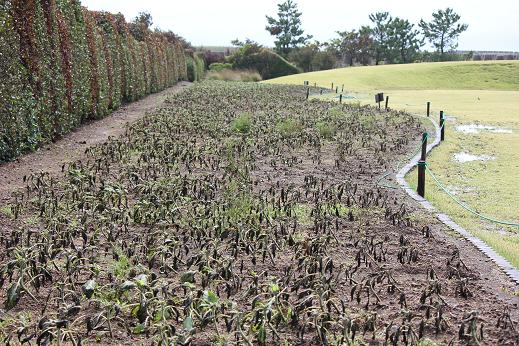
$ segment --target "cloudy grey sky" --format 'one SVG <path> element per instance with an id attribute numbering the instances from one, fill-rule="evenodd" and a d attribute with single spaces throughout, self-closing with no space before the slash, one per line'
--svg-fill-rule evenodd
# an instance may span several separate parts
<path id="1" fill-rule="evenodd" d="M 459 39 L 459 50 L 502 50 L 519 51 L 519 0 L 437 0 L 433 1 L 413 0 L 365 0 L 357 1 L 335 0 L 298 0 L 299 8 L 303 13 L 302 20 L 305 31 L 319 41 L 326 41 L 333 37 L 336 30 L 350 30 L 369 23 L 368 15 L 373 12 L 384 11 L 416 23 L 422 18 L 426 20 L 431 19 L 431 13 L 439 8 L 451 7 L 461 15 L 463 22 L 469 24 L 469 29 Z M 128 20 L 134 17 L 141 11 L 147 11 L 152 14 L 155 25 L 165 30 L 171 30 L 184 37 L 194 45 L 230 45 L 230 41 L 236 38 L 250 38 L 268 46 L 273 46 L 273 39 L 264 29 L 266 23 L 265 14 L 275 15 L 277 8 L 276 4 L 282 0 L 206 0 L 202 1 L 170 0 L 81 0 L 83 5 L 92 10 L 103 10 L 116 13 L 121 11 Z"/>

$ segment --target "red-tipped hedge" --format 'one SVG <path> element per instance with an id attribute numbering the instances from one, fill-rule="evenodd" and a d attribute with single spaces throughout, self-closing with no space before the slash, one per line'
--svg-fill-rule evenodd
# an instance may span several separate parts
<path id="1" fill-rule="evenodd" d="M 83 8 L 78 0 L 0 0 L 0 161 L 8 161 L 46 142 L 54 140 L 67 133 L 86 120 L 104 117 L 125 102 L 134 101 L 150 93 L 157 92 L 187 78 L 186 61 L 182 45 L 174 34 L 155 32 L 127 23 L 121 14 L 115 15 L 104 12 L 93 12 Z"/>

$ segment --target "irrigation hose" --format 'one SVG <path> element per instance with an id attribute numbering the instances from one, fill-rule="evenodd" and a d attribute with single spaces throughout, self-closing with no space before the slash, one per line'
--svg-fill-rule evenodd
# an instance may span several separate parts
<path id="1" fill-rule="evenodd" d="M 444 192 L 456 203 L 464 209 L 476 216 L 484 220 L 494 223 L 508 226 L 519 227 L 519 223 L 515 222 L 499 220 L 482 214 L 478 212 L 466 204 L 462 202 L 451 193 L 445 187 L 438 179 L 433 173 L 430 169 L 427 163 L 425 163 L 426 172 L 430 175 L 436 184 L 438 188 Z M 376 186 L 381 187 L 393 189 L 397 189 L 400 187 L 384 183 L 380 183 L 384 180 L 394 172 L 390 170 L 381 176 L 377 181 Z M 412 156 L 408 157 L 405 161 L 409 161 L 415 157 L 419 153 L 424 142 L 428 139 L 429 136 L 426 132 L 426 135 Z M 396 165 L 395 172 L 398 172 L 403 160 L 399 160 Z M 441 127 L 439 128 L 440 132 L 442 131 L 445 126 L 446 122 L 444 117 Z"/>
<path id="2" fill-rule="evenodd" d="M 519 227 L 519 223 L 508 221 L 504 221 L 493 218 L 482 214 L 478 212 L 469 206 L 462 202 L 451 193 L 445 187 L 437 178 L 430 169 L 426 163 L 426 171 L 432 178 L 435 182 L 437 186 L 447 194 L 450 198 L 464 209 L 482 219 L 498 224 L 510 226 Z"/>

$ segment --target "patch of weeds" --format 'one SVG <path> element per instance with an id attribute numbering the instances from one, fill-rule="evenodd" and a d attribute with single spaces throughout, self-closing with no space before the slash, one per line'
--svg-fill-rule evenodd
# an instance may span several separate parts
<path id="1" fill-rule="evenodd" d="M 115 277 L 123 279 L 127 277 L 131 269 L 131 265 L 129 260 L 126 256 L 121 249 L 117 248 L 114 251 L 116 257 L 116 261 L 114 261 L 113 266 L 113 272 L 115 276 Z"/>
<path id="2" fill-rule="evenodd" d="M 420 341 L 419 341 L 417 345 L 418 346 L 437 346 L 437 344 L 429 339 L 425 339 Z"/>
<path id="3" fill-rule="evenodd" d="M 345 112 L 339 108 L 337 107 L 335 108 L 333 108 L 329 109 L 328 114 L 331 118 L 341 118 L 347 116 Z"/>
<path id="4" fill-rule="evenodd" d="M 25 219 L 25 223 L 30 226 L 35 226 L 39 224 L 40 220 L 41 219 L 37 216 L 30 216 Z"/>
<path id="5" fill-rule="evenodd" d="M 299 222 L 303 225 L 307 226 L 312 225 L 311 213 L 311 209 L 308 205 L 304 204 L 296 204 L 293 208 L 292 212 Z"/>
<path id="6" fill-rule="evenodd" d="M 333 139 L 336 133 L 337 129 L 337 127 L 333 124 L 329 122 L 321 121 L 316 124 L 316 127 L 321 137 L 328 140 Z"/>
<path id="7" fill-rule="evenodd" d="M 233 131 L 234 131 L 241 134 L 246 134 L 250 132 L 252 121 L 252 115 L 249 113 L 241 113 L 233 120 L 231 124 Z"/>
<path id="8" fill-rule="evenodd" d="M 279 122 L 276 126 L 277 131 L 284 137 L 290 137 L 294 136 L 298 134 L 302 131 L 303 127 L 301 123 L 298 120 L 290 118 L 291 119 L 286 119 Z"/>
<path id="9" fill-rule="evenodd" d="M 375 129 L 376 125 L 376 120 L 374 116 L 365 116 L 360 118 L 360 123 L 364 129 L 368 130 L 372 130 Z"/>
<path id="10" fill-rule="evenodd" d="M 9 204 L 2 206 L 0 209 L 0 213 L 7 217 L 11 219 L 14 219 L 14 214 L 12 208 L 10 204 Z"/>
<path id="11" fill-rule="evenodd" d="M 225 192 L 225 199 L 227 203 L 228 207 L 225 212 L 225 214 L 229 220 L 234 221 L 239 221 L 248 218 L 254 205 L 254 201 L 252 195 L 248 192 L 243 190 L 241 184 L 236 180 L 232 180 L 228 185 Z"/>

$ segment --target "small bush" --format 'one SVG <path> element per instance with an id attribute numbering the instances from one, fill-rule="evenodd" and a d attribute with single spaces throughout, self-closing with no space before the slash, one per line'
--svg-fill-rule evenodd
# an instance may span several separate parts
<path id="1" fill-rule="evenodd" d="M 320 136 L 325 139 L 332 139 L 335 135 L 337 129 L 335 125 L 328 122 L 321 121 L 323 122 L 317 122 L 316 127 Z"/>
<path id="2" fill-rule="evenodd" d="M 209 70 L 211 71 L 215 71 L 217 72 L 228 69 L 232 69 L 232 64 L 228 63 L 212 63 L 211 65 L 210 63 Z"/>
<path id="3" fill-rule="evenodd" d="M 276 127 L 277 131 L 284 137 L 290 137 L 294 136 L 298 134 L 302 131 L 302 125 L 298 120 L 294 119 L 287 119 L 278 123 Z"/>
<path id="4" fill-rule="evenodd" d="M 189 81 L 194 82 L 200 81 L 204 78 L 205 70 L 205 63 L 202 57 L 197 54 L 192 54 L 186 58 L 187 70 L 187 76 Z"/>
<path id="5" fill-rule="evenodd" d="M 234 119 L 231 125 L 233 130 L 241 134 L 246 134 L 250 132 L 252 120 L 252 117 L 250 113 L 241 113 L 239 116 Z"/>
<path id="6" fill-rule="evenodd" d="M 254 71 L 246 70 L 234 70 L 226 69 L 219 71 L 210 71 L 207 78 L 211 80 L 235 81 L 250 82 L 258 82 L 262 80 L 261 76 L 258 72 Z"/>

